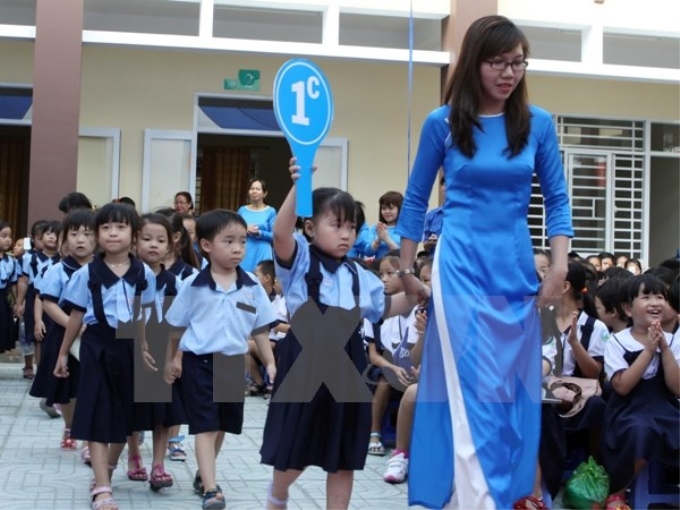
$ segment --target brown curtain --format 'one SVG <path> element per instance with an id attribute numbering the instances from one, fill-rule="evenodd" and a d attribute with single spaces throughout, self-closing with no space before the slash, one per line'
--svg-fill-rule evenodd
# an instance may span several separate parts
<path id="1" fill-rule="evenodd" d="M 23 237 L 27 232 L 27 202 L 28 196 L 27 192 L 30 160 L 30 137 L 21 135 L 0 135 L 0 219 L 8 222 L 12 229 L 14 238 Z"/>
<path id="2" fill-rule="evenodd" d="M 247 196 L 248 183 L 250 175 L 250 152 L 249 148 L 233 147 L 204 146 L 201 173 L 201 208 L 203 212 L 218 208 L 223 208 L 235 211 L 244 204 Z"/>

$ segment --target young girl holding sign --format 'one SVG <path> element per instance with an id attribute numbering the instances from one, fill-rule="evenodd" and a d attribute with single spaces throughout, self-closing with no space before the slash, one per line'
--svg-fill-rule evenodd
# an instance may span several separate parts
<path id="1" fill-rule="evenodd" d="M 277 373 L 264 431 L 261 462 L 274 466 L 273 480 L 269 488 L 267 508 L 285 508 L 288 498 L 288 489 L 308 466 L 319 466 L 327 472 L 326 508 L 347 508 L 351 495 L 354 470 L 363 469 L 366 459 L 371 417 L 371 394 L 361 377 L 368 363 L 360 331 L 362 317 L 376 323 L 382 316 L 406 313 L 415 305 L 402 294 L 385 297 L 383 284 L 376 276 L 345 257 L 356 239 L 356 205 L 350 194 L 334 188 L 318 188 L 312 194 L 313 215 L 303 221 L 304 235 L 294 234 L 296 190 L 293 186 L 282 206 L 274 226 L 274 245 L 276 269 L 291 316 L 291 327 L 286 337 L 277 344 Z M 329 331 L 347 331 L 347 341 L 342 341 L 341 352 L 333 353 Z M 290 170 L 294 182 L 300 177 L 299 168 L 292 159 Z M 331 367 L 349 366 L 347 371 L 340 369 L 328 374 L 329 358 Z M 328 379 L 333 378 L 343 382 L 333 385 Z M 296 362 L 306 364 L 295 369 Z M 310 390 L 314 393 L 304 396 Z"/>

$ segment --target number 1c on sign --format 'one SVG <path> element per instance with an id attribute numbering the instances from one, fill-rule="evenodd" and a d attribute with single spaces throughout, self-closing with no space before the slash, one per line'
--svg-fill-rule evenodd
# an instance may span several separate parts
<path id="1" fill-rule="evenodd" d="M 296 95 L 296 111 L 291 118 L 292 123 L 305 126 L 309 126 L 309 119 L 305 114 L 305 93 L 311 99 L 317 99 L 320 94 L 318 89 L 320 82 L 316 76 L 310 76 L 306 82 L 306 89 L 305 86 L 305 82 L 299 81 L 292 84 L 291 89 Z"/>

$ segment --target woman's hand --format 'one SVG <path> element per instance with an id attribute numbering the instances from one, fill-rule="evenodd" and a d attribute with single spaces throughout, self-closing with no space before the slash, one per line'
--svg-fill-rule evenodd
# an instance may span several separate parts
<path id="1" fill-rule="evenodd" d="M 405 294 L 410 297 L 417 299 L 417 304 L 420 306 L 426 306 L 429 301 L 431 294 L 431 289 L 425 285 L 413 274 L 409 274 L 401 276 Z"/>
<path id="2" fill-rule="evenodd" d="M 259 228 L 257 225 L 251 224 L 253 225 L 248 225 L 247 230 L 247 234 L 252 236 L 256 236 L 256 238 L 259 234 Z"/>

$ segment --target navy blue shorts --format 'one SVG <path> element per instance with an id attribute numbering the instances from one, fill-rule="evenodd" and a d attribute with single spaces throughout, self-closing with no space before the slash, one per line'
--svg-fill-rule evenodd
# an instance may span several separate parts
<path id="1" fill-rule="evenodd" d="M 193 435 L 207 432 L 222 431 L 234 434 L 240 434 L 242 430 L 245 393 L 245 355 L 227 356 L 218 353 L 202 355 L 197 355 L 191 352 L 184 352 L 180 382 L 185 413 L 189 427 L 189 433 Z"/>

